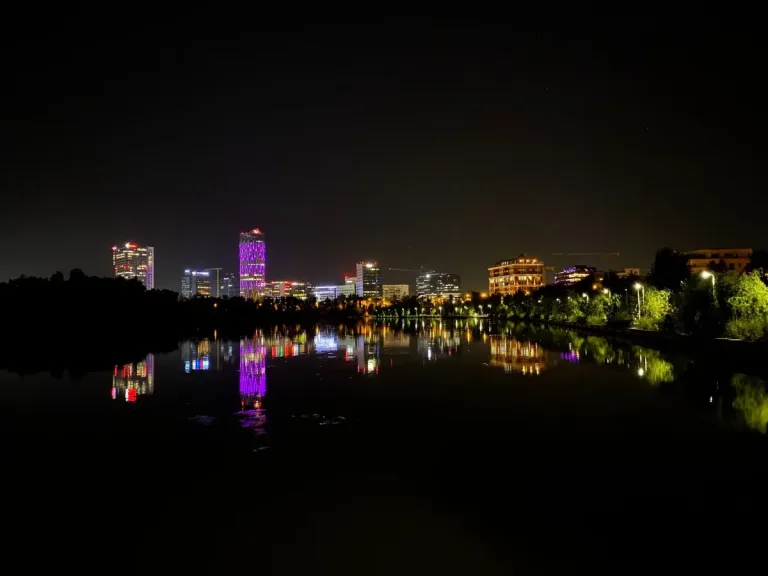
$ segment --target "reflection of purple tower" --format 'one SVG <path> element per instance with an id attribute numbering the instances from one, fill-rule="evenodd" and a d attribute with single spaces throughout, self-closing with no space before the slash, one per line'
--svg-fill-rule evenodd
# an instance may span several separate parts
<path id="1" fill-rule="evenodd" d="M 258 229 L 240 234 L 239 243 L 239 250 L 240 296 L 246 299 L 255 299 L 263 295 L 265 284 L 265 245 L 263 233 Z"/>
<path id="2" fill-rule="evenodd" d="M 252 402 L 259 404 L 266 393 L 266 348 L 261 337 L 249 339 L 241 339 L 240 344 L 240 391 L 241 399 L 243 406 Z"/>

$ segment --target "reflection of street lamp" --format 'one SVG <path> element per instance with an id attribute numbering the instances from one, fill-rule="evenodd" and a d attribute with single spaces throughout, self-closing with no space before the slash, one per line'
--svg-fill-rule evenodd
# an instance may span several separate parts
<path id="1" fill-rule="evenodd" d="M 712 289 L 713 301 L 715 298 L 715 276 L 712 272 L 705 270 L 700 273 L 700 274 L 703 279 L 707 279 L 711 278 L 712 282 Z"/>
<path id="2" fill-rule="evenodd" d="M 644 296 L 644 286 L 638 282 L 633 285 L 638 294 L 638 318 L 642 318 L 642 306 L 641 289 Z"/>

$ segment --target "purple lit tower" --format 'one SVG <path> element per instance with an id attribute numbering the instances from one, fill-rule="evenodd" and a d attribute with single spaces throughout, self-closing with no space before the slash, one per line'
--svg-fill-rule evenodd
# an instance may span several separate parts
<path id="1" fill-rule="evenodd" d="M 265 244 L 263 234 L 258 228 L 250 231 L 241 233 L 239 238 L 240 296 L 246 299 L 256 299 L 262 296 L 265 288 Z"/>
<path id="2" fill-rule="evenodd" d="M 240 340 L 240 394 L 243 404 L 249 404 L 260 400 L 266 395 L 266 348 L 261 337 Z"/>

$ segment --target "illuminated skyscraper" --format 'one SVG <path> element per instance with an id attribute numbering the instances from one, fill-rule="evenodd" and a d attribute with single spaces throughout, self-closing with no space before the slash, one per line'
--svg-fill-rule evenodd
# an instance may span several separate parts
<path id="1" fill-rule="evenodd" d="M 116 278 L 137 279 L 145 285 L 147 289 L 154 289 L 154 248 L 150 246 L 139 246 L 135 243 L 127 242 L 121 246 L 116 245 L 112 247 L 113 268 Z"/>
<path id="2" fill-rule="evenodd" d="M 265 287 L 265 270 L 266 266 L 265 259 L 266 255 L 264 237 L 258 228 L 248 232 L 241 233 L 239 240 L 240 296 L 246 299 L 257 299 L 263 295 Z"/>
<path id="3" fill-rule="evenodd" d="M 383 294 L 383 289 L 379 275 L 379 267 L 378 262 L 358 262 L 356 266 L 356 291 L 357 295 L 366 298 L 382 298 Z"/>

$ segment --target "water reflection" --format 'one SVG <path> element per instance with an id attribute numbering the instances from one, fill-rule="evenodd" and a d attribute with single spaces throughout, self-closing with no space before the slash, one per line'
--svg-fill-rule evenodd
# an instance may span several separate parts
<path id="1" fill-rule="evenodd" d="M 768 396 L 764 381 L 741 375 L 717 373 L 705 362 L 693 363 L 683 358 L 671 357 L 657 350 L 564 329 L 526 324 L 491 325 L 475 319 L 452 322 L 435 319 L 419 319 L 388 324 L 365 323 L 355 326 L 317 327 L 308 331 L 298 327 L 258 331 L 251 337 L 232 342 L 214 338 L 183 342 L 180 349 L 181 365 L 175 363 L 176 369 L 190 375 L 197 373 L 196 385 L 206 382 L 201 378 L 207 373 L 239 367 L 236 385 L 239 389 L 239 406 L 233 407 L 241 417 L 244 425 L 262 431 L 266 422 L 267 372 L 277 365 L 290 372 L 293 359 L 302 356 L 316 357 L 322 367 L 332 367 L 344 374 L 343 378 L 386 378 L 390 370 L 408 365 L 426 370 L 438 362 L 461 363 L 466 367 L 488 365 L 500 368 L 512 379 L 516 376 L 539 376 L 544 382 L 552 372 L 573 373 L 573 386 L 580 386 L 584 365 L 600 366 L 602 370 L 615 372 L 618 385 L 640 381 L 651 386 L 681 391 L 712 421 L 768 432 Z M 155 358 L 149 354 L 144 361 L 114 367 L 111 398 L 134 402 L 141 396 L 154 394 Z M 323 387 L 327 378 L 324 373 L 318 380 Z"/>
<path id="2" fill-rule="evenodd" d="M 490 336 L 490 365 L 503 367 L 506 372 L 517 372 L 530 375 L 539 375 L 546 367 L 545 349 L 534 342 L 521 340 L 510 337 L 498 336 Z"/>
<path id="3" fill-rule="evenodd" d="M 741 374 L 735 374 L 731 380 L 731 385 L 736 391 L 736 397 L 732 405 L 742 413 L 745 422 L 748 427 L 765 434 L 768 428 L 768 393 L 766 393 L 766 383 L 762 380 L 758 378 Z"/>
<path id="4" fill-rule="evenodd" d="M 115 366 L 113 372 L 111 394 L 112 399 L 123 399 L 129 402 L 135 402 L 138 396 L 149 395 L 153 394 L 154 390 L 154 355 L 149 354 L 143 361 L 125 364 L 121 367 Z"/>
<path id="5" fill-rule="evenodd" d="M 267 350 L 263 336 L 259 335 L 249 339 L 241 339 L 240 344 L 240 364 L 239 387 L 242 407 L 253 405 L 255 409 L 260 408 L 263 399 L 266 394 L 266 364 Z"/>

